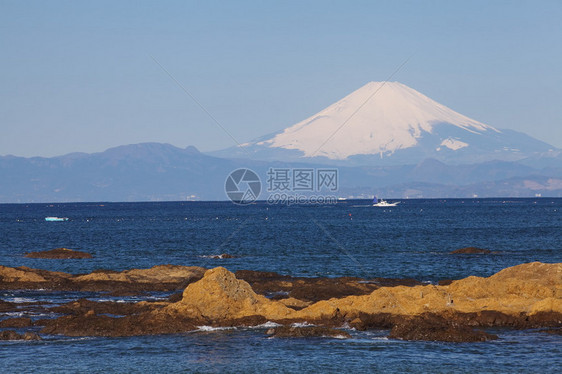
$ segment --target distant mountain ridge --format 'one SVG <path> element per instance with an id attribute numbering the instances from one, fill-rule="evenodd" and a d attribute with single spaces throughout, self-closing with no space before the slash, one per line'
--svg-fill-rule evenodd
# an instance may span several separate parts
<path id="1" fill-rule="evenodd" d="M 57 201 L 135 201 L 200 199 L 201 195 L 193 197 L 194 191 L 204 191 L 203 195 L 212 200 L 224 195 L 223 190 L 224 177 L 236 166 L 232 162 L 205 155 L 192 146 L 182 149 L 169 144 L 153 143 L 142 143 L 111 148 L 103 152 L 89 154 L 83 153 L 75 153 L 49 158 L 34 157 L 28 158 L 9 156 L 0 157 L 0 177 L 11 182 L 0 184 L 0 201 L 8 202 Z"/>
<path id="2" fill-rule="evenodd" d="M 280 131 L 241 145 L 210 153 L 219 157 L 242 157 L 260 160 L 287 160 L 303 162 L 321 162 L 342 165 L 393 165 L 413 163 L 426 158 L 432 158 L 449 163 L 471 163 L 495 160 L 514 161 L 555 151 L 555 147 L 522 133 L 511 130 L 500 130 L 467 117 L 398 82 L 370 82 L 342 99 L 301 122 Z"/>
<path id="3" fill-rule="evenodd" d="M 227 159 L 209 156 L 198 151 L 195 147 L 179 148 L 169 144 L 145 143 L 116 147 L 97 153 L 73 153 L 53 158 L 0 156 L 0 203 L 111 201 L 174 201 L 197 200 L 227 200 L 224 188 L 226 178 L 234 169 L 249 168 L 258 173 L 265 187 L 268 168 L 310 167 L 326 167 L 322 164 L 282 161 L 259 161 L 243 159 Z M 428 159 L 412 164 L 392 166 L 339 166 L 339 189 L 335 194 L 341 197 L 369 197 L 376 194 L 389 198 L 426 197 L 518 196 L 523 197 L 536 195 L 562 197 L 562 155 L 550 157 L 541 168 L 541 160 L 529 159 L 530 166 L 520 162 L 494 161 L 474 164 L 448 165 L 438 160 Z M 268 195 L 262 194 L 259 198 L 266 199 Z"/>

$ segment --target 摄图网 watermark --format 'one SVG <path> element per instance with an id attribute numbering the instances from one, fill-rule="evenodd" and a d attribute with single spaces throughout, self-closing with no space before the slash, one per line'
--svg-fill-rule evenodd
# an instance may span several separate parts
<path id="1" fill-rule="evenodd" d="M 337 202 L 337 198 L 333 193 L 337 192 L 339 186 L 338 169 L 332 168 L 278 168 L 270 167 L 265 174 L 266 188 L 267 197 L 261 198 L 270 204 L 333 204 Z M 232 202 L 242 205 L 252 203 L 259 199 L 262 191 L 262 182 L 257 172 L 247 168 L 243 168 L 232 171 L 225 180 L 225 193 Z"/>

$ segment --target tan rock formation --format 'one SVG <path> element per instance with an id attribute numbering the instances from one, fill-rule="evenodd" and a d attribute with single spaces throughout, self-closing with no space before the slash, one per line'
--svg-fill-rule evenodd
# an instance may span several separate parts
<path id="1" fill-rule="evenodd" d="M 321 316 L 328 318 L 338 313 L 351 317 L 361 313 L 387 313 L 403 315 L 415 315 L 427 312 L 441 313 L 447 311 L 455 311 L 464 313 L 491 310 L 513 315 L 521 313 L 554 312 L 562 313 L 562 264 L 547 264 L 535 262 L 507 268 L 488 278 L 470 277 L 453 282 L 447 286 L 385 287 L 379 289 L 366 296 L 356 296 L 319 302 L 296 313 L 297 318 L 313 319 Z"/>
<path id="2" fill-rule="evenodd" d="M 67 279 L 71 277 L 71 275 L 66 273 L 60 272 L 49 272 L 51 271 L 33 269 L 26 267 L 11 268 L 11 267 L 0 266 L 0 281 L 5 282 L 22 282 L 37 283 L 46 282 L 52 279 L 61 278 Z"/>
<path id="3" fill-rule="evenodd" d="M 302 305 L 298 299 L 286 299 L 288 306 L 255 293 L 249 284 L 224 268 L 220 267 L 206 271 L 202 279 L 187 286 L 178 302 L 144 303 L 124 307 L 84 301 L 65 306 L 69 315 L 46 321 L 42 332 L 50 334 L 56 333 L 74 336 L 96 335 L 101 336 L 120 336 L 157 334 L 190 331 L 203 324 L 226 326 L 260 325 L 269 320 L 288 325 L 297 322 L 308 322 L 324 327 L 339 327 L 345 324 L 363 329 L 393 327 L 393 337 L 405 339 L 460 341 L 483 341 L 494 337 L 471 329 L 476 326 L 487 327 L 497 326 L 519 328 L 560 327 L 562 322 L 562 264 L 529 263 L 506 269 L 488 278 L 470 277 L 456 281 L 446 286 L 412 286 L 382 287 L 367 295 L 322 300 L 300 310 L 294 310 Z M 113 318 L 102 314 L 107 312 L 128 314 L 122 318 Z M 314 330 L 296 331 L 296 334 L 307 334 Z"/>
<path id="4" fill-rule="evenodd" d="M 184 289 L 188 283 L 199 280 L 207 269 L 199 267 L 194 267 L 167 265 L 161 265 L 146 269 L 135 269 L 119 272 L 108 270 L 99 270 L 83 275 L 73 275 L 65 273 L 21 267 L 15 268 L 0 266 L 0 289 L 38 289 L 61 290 L 75 290 L 99 292 L 111 292 L 115 294 L 137 294 L 149 291 L 170 291 Z"/>
<path id="5" fill-rule="evenodd" d="M 301 309 L 311 305 L 313 303 L 309 301 L 305 301 L 290 297 L 291 298 L 281 299 L 280 298 L 279 302 L 286 306 L 287 306 L 294 309 Z"/>
<path id="6" fill-rule="evenodd" d="M 167 311 L 179 313 L 190 318 L 216 321 L 238 319 L 256 315 L 263 316 L 267 319 L 277 320 L 289 317 L 293 310 L 278 302 L 272 301 L 261 295 L 256 294 L 247 282 L 236 278 L 234 274 L 222 267 L 218 267 L 207 271 L 202 279 L 189 285 L 183 293 L 182 300 L 168 307 Z"/>
<path id="7" fill-rule="evenodd" d="M 148 269 L 138 269 L 126 270 L 121 272 L 107 271 L 99 271 L 76 277 L 72 280 L 80 282 L 101 281 L 109 281 L 133 283 L 174 283 L 184 281 L 188 281 L 195 278 L 201 278 L 207 269 L 195 266 L 163 265 L 159 265 Z"/>
<path id="8" fill-rule="evenodd" d="M 562 264 L 529 263 L 506 269 L 488 278 L 470 277 L 454 282 L 447 286 L 438 286 L 432 285 L 409 287 L 403 286 L 380 288 L 365 296 L 351 296 L 343 298 L 320 301 L 298 311 L 291 309 L 279 302 L 273 301 L 255 293 L 247 282 L 238 279 L 229 271 L 221 267 L 209 270 L 200 281 L 190 284 L 185 290 L 181 301 L 166 308 L 192 318 L 204 318 L 216 321 L 234 319 L 258 315 L 270 320 L 326 320 L 344 317 L 349 320 L 357 317 L 361 314 L 370 314 L 387 313 L 395 315 L 410 316 L 429 312 L 436 313 L 461 312 L 466 313 L 492 310 L 516 316 L 521 313 L 556 312 L 562 313 Z"/>

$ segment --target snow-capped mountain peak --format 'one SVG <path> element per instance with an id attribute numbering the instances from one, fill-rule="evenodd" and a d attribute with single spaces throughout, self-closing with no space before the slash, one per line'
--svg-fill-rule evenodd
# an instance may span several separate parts
<path id="1" fill-rule="evenodd" d="M 415 146 L 424 132 L 432 133 L 434 126 L 441 123 L 447 123 L 469 132 L 478 133 L 489 131 L 500 132 L 494 128 L 464 116 L 416 91 L 398 82 L 370 82 L 347 96 L 311 117 L 288 128 L 271 139 L 256 144 L 302 151 L 305 157 L 325 156 L 331 159 L 344 159 L 352 155 L 369 154 L 389 155 L 398 150 Z M 466 143 L 452 140 L 443 145 L 453 149 L 468 145 Z"/>

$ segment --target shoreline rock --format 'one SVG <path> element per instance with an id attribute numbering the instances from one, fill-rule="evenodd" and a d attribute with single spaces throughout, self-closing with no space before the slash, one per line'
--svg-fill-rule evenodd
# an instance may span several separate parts
<path id="1" fill-rule="evenodd" d="M 562 328 L 552 328 L 548 329 L 540 330 L 540 332 L 555 335 L 561 335 L 562 337 Z"/>
<path id="2" fill-rule="evenodd" d="M 504 327 L 521 329 L 562 327 L 562 264 L 548 264 L 535 262 L 507 268 L 487 278 L 473 276 L 454 281 L 447 285 L 379 286 L 367 294 L 338 297 L 316 301 L 304 300 L 290 296 L 281 300 L 266 297 L 255 290 L 249 282 L 222 267 L 210 269 L 190 280 L 181 295 L 176 295 L 170 300 L 158 302 L 119 303 L 79 300 L 51 309 L 66 315 L 52 320 L 42 320 L 34 324 L 44 326 L 40 333 L 76 336 L 122 336 L 178 333 L 195 330 L 199 326 L 257 326 L 269 321 L 285 325 L 307 322 L 322 328 L 330 328 L 346 326 L 361 329 L 391 329 L 390 337 L 408 340 L 485 341 L 496 337 L 473 328 Z M 129 282 L 135 286 L 167 280 L 177 285 L 190 272 L 185 268 L 168 265 L 149 269 L 120 272 L 96 272 L 85 276 L 59 275 L 73 283 L 77 277 L 93 277 L 103 282 Z M 272 273 L 238 272 L 265 293 L 273 287 L 285 286 L 292 291 L 302 287 L 309 290 L 302 295 L 314 294 L 314 286 L 323 291 L 327 284 L 341 282 L 346 287 L 373 283 L 361 283 L 355 279 L 338 279 L 325 282 L 313 277 L 309 283 Z M 29 275 L 48 279 L 52 274 L 26 268 L 5 268 L 0 277 L 10 276 L 15 280 Z"/>
<path id="3" fill-rule="evenodd" d="M 9 341 L 25 340 L 26 341 L 38 340 L 42 340 L 40 336 L 38 334 L 31 332 L 25 332 L 24 334 L 20 334 L 14 331 L 10 330 L 5 330 L 7 331 L 0 331 L 0 340 Z"/>
<path id="4" fill-rule="evenodd" d="M 13 268 L 0 265 L 0 289 L 38 289 L 64 291 L 110 292 L 114 295 L 134 295 L 154 291 L 175 291 L 182 290 L 190 283 L 201 279 L 206 269 L 194 266 L 164 265 L 158 265 L 148 269 L 132 269 L 119 272 L 111 270 L 96 270 L 91 273 L 74 275 L 66 273 L 29 268 L 24 266 Z"/>
<path id="5" fill-rule="evenodd" d="M 0 312 L 6 312 L 11 311 L 17 308 L 16 304 L 14 303 L 9 302 L 1 300 L 0 301 Z"/>
<path id="6" fill-rule="evenodd" d="M 22 328 L 29 327 L 33 325 L 31 319 L 26 317 L 17 317 L 15 318 L 11 318 L 0 321 L 0 327 L 5 328 Z"/>
<path id="7" fill-rule="evenodd" d="M 409 340 L 437 341 L 450 342 L 480 342 L 498 339 L 498 336 L 479 330 L 475 330 L 468 326 L 450 322 L 440 316 L 430 315 L 428 316 L 418 316 L 404 319 L 393 327 L 388 337 L 392 339 Z"/>
<path id="8" fill-rule="evenodd" d="M 355 295 L 355 296 L 366 295 L 381 287 L 408 286 L 422 285 L 423 283 L 413 279 L 381 278 L 376 278 L 369 280 L 353 277 L 321 278 L 316 277 L 312 278 L 286 276 L 271 272 L 265 272 L 245 270 L 240 270 L 235 272 L 236 278 L 244 280 L 249 283 L 256 293 L 264 295 L 272 295 L 276 300 L 289 299 L 297 299 L 306 302 L 313 302 Z"/>
<path id="9" fill-rule="evenodd" d="M 221 321 L 259 315 L 269 319 L 282 319 L 288 317 L 293 310 L 279 302 L 268 299 L 262 295 L 258 295 L 246 281 L 236 278 L 234 274 L 222 267 L 207 270 L 202 279 L 187 286 L 183 293 L 182 300 L 169 306 L 169 310 L 194 319 Z"/>

